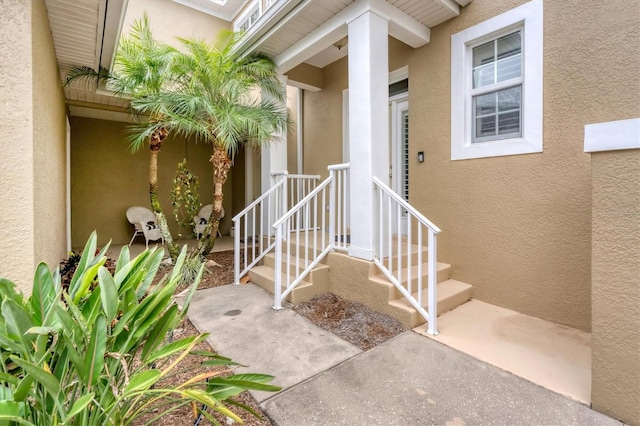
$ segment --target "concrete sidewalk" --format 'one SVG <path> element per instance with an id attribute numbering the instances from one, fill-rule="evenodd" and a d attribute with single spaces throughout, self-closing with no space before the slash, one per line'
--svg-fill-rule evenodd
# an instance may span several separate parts
<path id="1" fill-rule="evenodd" d="M 317 327 L 288 308 L 277 311 L 272 310 L 273 296 L 258 286 L 250 284 L 236 286 L 226 285 L 196 292 L 189 309 L 188 316 L 197 329 L 203 332 L 209 332 L 208 342 L 218 353 L 246 366 L 238 368 L 237 372 L 246 373 L 250 372 L 270 374 L 277 378 L 272 383 L 286 389 L 336 365 L 362 352 L 361 350 L 331 333 Z M 265 392 L 251 392 L 259 403 L 274 394 Z"/>
<path id="2" fill-rule="evenodd" d="M 253 393 L 267 414 L 279 426 L 322 425 L 443 425 L 486 424 L 509 425 L 515 424 L 538 425 L 619 425 L 622 424 L 583 405 L 439 343 L 409 331 L 364 353 L 330 333 L 320 329 L 287 308 L 277 312 L 271 310 L 272 296 L 253 284 L 240 286 L 224 286 L 197 292 L 188 315 L 198 330 L 210 332 L 209 341 L 218 352 L 250 367 L 242 370 L 276 375 L 275 383 L 284 387 L 280 393 Z"/>

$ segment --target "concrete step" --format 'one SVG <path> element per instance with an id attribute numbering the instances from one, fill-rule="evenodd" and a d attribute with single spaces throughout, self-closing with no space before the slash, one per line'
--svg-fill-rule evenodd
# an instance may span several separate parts
<path id="1" fill-rule="evenodd" d="M 317 295 L 328 291 L 329 281 L 328 277 L 329 269 L 327 265 L 319 264 L 296 287 L 285 299 L 294 304 L 307 301 Z M 275 280 L 275 271 L 271 266 L 262 265 L 252 268 L 249 272 L 250 281 L 259 286 L 272 293 L 274 292 Z M 287 275 L 282 274 L 282 292 L 286 290 Z M 296 278 L 292 276 L 288 279 L 292 281 Z"/>
<path id="2" fill-rule="evenodd" d="M 470 284 L 451 279 L 446 280 L 437 284 L 437 310 L 438 316 L 459 306 L 470 300 L 472 296 L 473 288 Z M 405 324 L 412 328 L 420 325 L 426 322 L 424 318 L 417 312 L 406 298 L 403 296 L 389 302 L 389 304 L 396 312 L 395 316 L 400 319 Z M 428 295 L 426 291 L 422 292 L 422 306 L 427 310 L 428 302 Z M 416 292 L 412 295 L 417 299 L 418 293 Z"/>
<path id="3" fill-rule="evenodd" d="M 298 263 L 298 267 L 296 267 L 296 258 L 293 256 L 288 256 L 283 253 L 282 260 L 282 272 L 285 273 L 287 266 L 287 261 L 289 261 L 289 273 L 297 275 L 305 270 L 305 265 L 304 267 L 305 260 L 303 256 Z M 266 254 L 262 261 L 263 265 L 275 269 L 275 264 L 276 264 L 274 251 Z M 327 258 L 324 258 L 317 266 L 323 265 Z M 312 257 L 308 257 L 307 260 L 310 263 L 313 259 Z"/>
<path id="4" fill-rule="evenodd" d="M 371 281 L 378 283 L 387 283 L 391 284 L 391 289 L 389 296 L 389 300 L 397 299 L 401 297 L 401 293 L 390 283 L 388 279 L 378 267 L 374 265 L 375 269 L 375 273 L 369 277 Z M 437 267 L 437 282 L 442 282 L 447 280 L 450 278 L 451 270 L 451 265 L 446 263 L 438 262 Z M 417 291 L 418 285 L 418 265 L 416 265 L 411 267 L 411 285 L 412 291 Z M 427 288 L 428 284 L 428 263 L 422 263 L 422 289 Z M 404 287 L 407 288 L 408 268 L 402 268 L 402 279 Z"/>

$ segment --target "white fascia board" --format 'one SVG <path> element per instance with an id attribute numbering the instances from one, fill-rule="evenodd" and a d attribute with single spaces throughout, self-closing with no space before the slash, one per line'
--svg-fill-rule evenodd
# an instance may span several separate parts
<path id="1" fill-rule="evenodd" d="M 250 0 L 245 0 L 238 2 L 237 0 L 232 3 L 228 3 L 221 5 L 222 11 L 217 11 L 197 5 L 188 0 L 172 0 L 174 2 L 198 11 L 206 14 L 226 21 L 231 22 L 245 6 Z M 230 8 L 233 4 L 237 6 L 232 10 Z"/>
<path id="2" fill-rule="evenodd" d="M 591 152 L 597 152 L 632 149 L 640 149 L 640 118 L 614 121 L 585 125 L 584 136 L 584 151 L 588 153 Z"/>
<path id="3" fill-rule="evenodd" d="M 402 11 L 383 0 L 372 0 L 370 10 L 383 17 L 389 21 L 389 34 L 395 38 L 414 48 L 418 48 L 426 44 L 430 41 L 430 29 Z M 450 8 L 458 15 L 460 11 L 455 4 L 451 4 L 446 0 L 441 1 Z"/>
<path id="4" fill-rule="evenodd" d="M 78 106 L 73 105 L 69 105 L 69 111 L 71 116 L 113 121 L 131 123 L 139 123 L 140 121 L 138 118 L 131 114 L 123 112 Z"/>
<path id="5" fill-rule="evenodd" d="M 287 82 L 287 86 L 290 86 L 306 90 L 306 91 L 315 92 L 320 92 L 321 88 L 306 83 L 300 82 L 294 80 L 288 79 Z"/>
<path id="6" fill-rule="evenodd" d="M 274 60 L 280 71 L 284 73 L 332 45 L 334 43 L 347 35 L 347 24 L 367 12 L 371 11 L 389 21 L 389 34 L 401 41 L 413 47 L 419 47 L 429 42 L 430 36 L 430 29 L 393 6 L 383 0 L 361 0 L 353 3 L 304 37 L 297 43 L 277 56 Z"/>
<path id="7" fill-rule="evenodd" d="M 238 51 L 246 53 L 258 50 L 260 45 L 291 19 L 303 11 L 307 6 L 311 4 L 312 0 L 288 0 L 281 4 L 277 2 L 269 8 L 247 32 L 242 38 L 238 47 Z"/>
<path id="8" fill-rule="evenodd" d="M 464 7 L 468 5 L 473 0 L 455 0 L 460 6 Z"/>
<path id="9" fill-rule="evenodd" d="M 102 50 L 100 56 L 97 60 L 102 67 L 111 70 L 114 63 L 118 45 L 120 40 L 126 12 L 128 5 L 128 0 L 112 0 L 107 3 L 104 20 L 103 34 L 98 34 L 102 44 Z M 98 70 L 98 66 L 94 69 Z"/>

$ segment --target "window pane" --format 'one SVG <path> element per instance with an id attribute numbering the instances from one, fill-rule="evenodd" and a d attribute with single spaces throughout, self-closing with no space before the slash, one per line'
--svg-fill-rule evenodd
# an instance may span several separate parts
<path id="1" fill-rule="evenodd" d="M 521 56 L 520 54 L 512 56 L 497 62 L 497 82 L 499 82 L 522 76 L 521 75 Z"/>
<path id="2" fill-rule="evenodd" d="M 490 63 L 495 61 L 494 53 L 494 41 L 492 41 L 473 48 L 473 66 L 474 68 L 485 64 Z"/>
<path id="3" fill-rule="evenodd" d="M 474 99 L 475 103 L 475 112 L 476 116 L 481 116 L 490 114 L 494 114 L 496 111 L 496 92 L 491 93 L 475 97 Z"/>
<path id="4" fill-rule="evenodd" d="M 476 119 L 476 138 L 481 138 L 490 136 L 494 136 L 496 133 L 496 118 L 495 114 L 490 116 L 487 116 Z"/>
<path id="5" fill-rule="evenodd" d="M 520 134 L 520 111 L 518 110 L 516 111 L 499 114 L 498 123 L 498 135 L 515 134 Z"/>
<path id="6" fill-rule="evenodd" d="M 513 33 L 502 37 L 497 40 L 497 60 L 501 59 L 521 53 L 521 36 L 520 31 Z"/>
<path id="7" fill-rule="evenodd" d="M 522 86 L 517 86 L 512 88 L 506 89 L 498 92 L 498 109 L 500 112 L 512 110 L 517 109 L 519 110 L 521 105 L 521 92 Z"/>
<path id="8" fill-rule="evenodd" d="M 490 63 L 490 64 L 482 66 L 473 70 L 473 88 L 477 88 L 487 86 L 495 83 L 495 63 Z"/>

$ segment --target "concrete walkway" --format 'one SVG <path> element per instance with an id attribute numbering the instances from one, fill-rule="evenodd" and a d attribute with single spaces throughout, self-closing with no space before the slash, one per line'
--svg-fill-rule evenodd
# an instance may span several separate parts
<path id="1" fill-rule="evenodd" d="M 364 353 L 333 335 L 316 327 L 287 308 L 277 312 L 271 310 L 272 296 L 253 284 L 238 286 L 224 286 L 197 292 L 188 315 L 198 330 L 210 332 L 209 342 L 218 352 L 250 367 L 239 370 L 266 373 L 276 376 L 275 383 L 283 387 L 280 393 L 253 393 L 267 414 L 278 425 L 462 425 L 466 424 L 587 425 L 620 425 L 620 423 L 585 406 L 411 331 L 406 332 L 387 342 Z"/>

